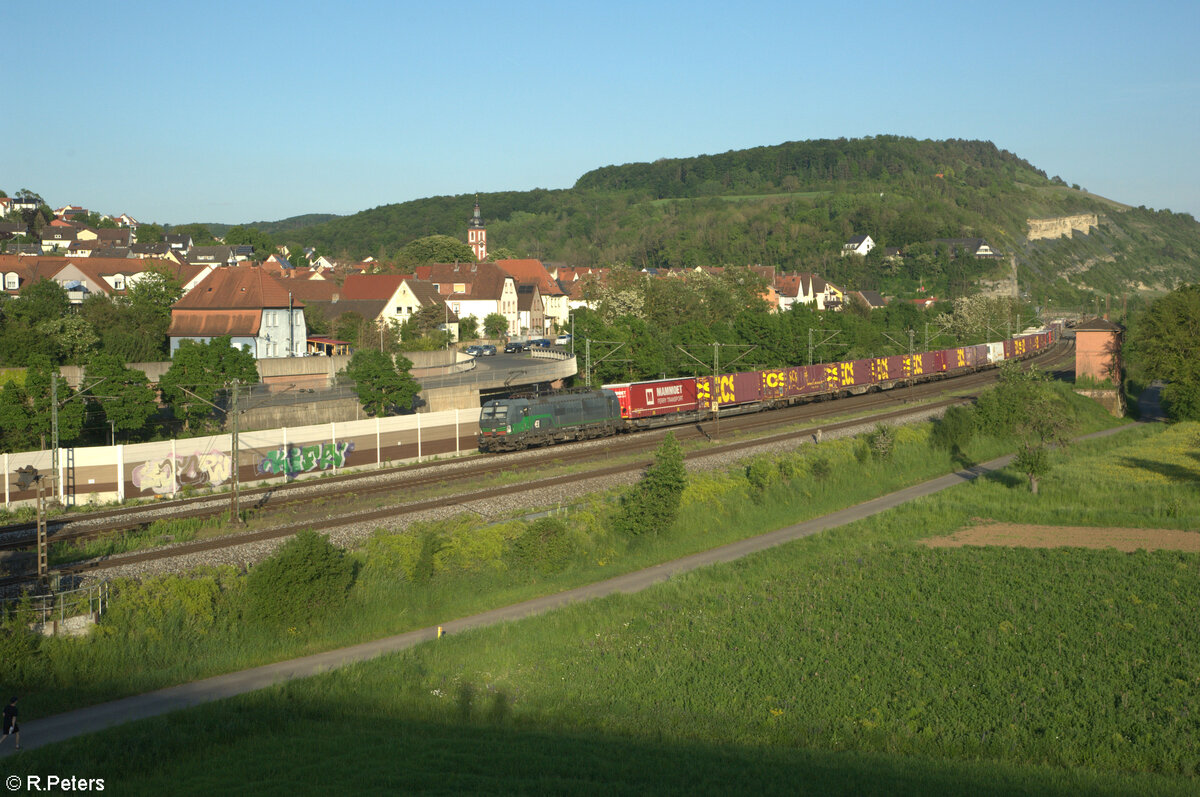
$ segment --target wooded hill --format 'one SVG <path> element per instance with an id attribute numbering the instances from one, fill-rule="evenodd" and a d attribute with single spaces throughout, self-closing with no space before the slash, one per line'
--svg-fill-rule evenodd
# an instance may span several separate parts
<path id="1" fill-rule="evenodd" d="M 989 142 L 957 140 L 934 141 L 880 135 L 872 138 L 795 142 L 711 155 L 605 167 L 584 174 L 571 189 L 480 194 L 490 247 L 572 265 L 628 264 L 635 267 L 763 264 L 789 271 L 815 271 L 850 288 L 872 288 L 898 295 L 915 295 L 919 285 L 941 297 L 976 291 L 982 282 L 1011 277 L 1014 256 L 1021 290 L 1036 300 L 1048 299 L 1065 305 L 1090 303 L 1095 294 L 1161 293 L 1181 282 L 1200 281 L 1200 227 L 1190 215 L 1123 206 L 1070 185 Z M 276 234 L 283 242 L 313 245 L 336 256 L 389 258 L 412 240 L 437 233 L 463 238 L 474 200 L 473 195 L 434 197 L 381 207 Z M 1026 241 L 1027 219 L 1072 215 L 1094 212 L 1101 223 L 1090 235 L 1058 240 Z M 955 259 L 935 238 L 983 238 L 1004 256 L 998 260 Z M 855 234 L 869 234 L 881 248 L 867 259 L 839 257 L 843 242 Z M 909 258 L 885 262 L 882 247 L 902 247 Z"/>

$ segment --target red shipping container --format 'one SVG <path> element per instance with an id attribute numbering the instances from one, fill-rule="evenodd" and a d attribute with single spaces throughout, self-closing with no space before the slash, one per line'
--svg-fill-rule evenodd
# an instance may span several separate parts
<path id="1" fill-rule="evenodd" d="M 603 387 L 614 390 L 621 404 L 623 417 L 636 418 L 656 416 L 688 411 L 694 411 L 697 407 L 697 388 L 695 379 L 691 377 L 634 383 L 625 385 L 607 385 Z"/>

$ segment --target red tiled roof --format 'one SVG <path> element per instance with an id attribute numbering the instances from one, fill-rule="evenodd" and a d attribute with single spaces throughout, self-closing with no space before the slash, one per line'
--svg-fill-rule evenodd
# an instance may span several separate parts
<path id="1" fill-rule="evenodd" d="M 224 335 L 239 336 L 258 336 L 262 315 L 261 310 L 185 310 L 173 309 L 168 335 L 174 337 L 219 337 Z"/>
<path id="2" fill-rule="evenodd" d="M 216 268 L 191 291 L 173 306 L 173 310 L 235 310 L 289 307 L 289 289 L 280 281 L 256 267 Z M 304 306 L 292 295 L 291 306 L 299 308 Z"/>
<path id="3" fill-rule="evenodd" d="M 390 299 L 396 292 L 404 279 L 402 275 L 382 274 L 351 274 L 346 277 L 341 294 L 343 299 L 354 300 Z"/>
<path id="4" fill-rule="evenodd" d="M 498 300 L 503 293 L 505 281 L 512 279 L 493 262 L 478 263 L 436 264 L 417 267 L 416 272 L 417 279 L 438 284 L 440 294 L 444 297 L 454 294 L 454 284 L 461 284 L 465 285 L 465 290 L 457 294 L 458 298 L 466 300 Z"/>
<path id="5" fill-rule="evenodd" d="M 534 259 L 502 259 L 495 262 L 498 267 L 511 276 L 519 283 L 530 284 L 537 284 L 541 295 L 562 295 L 563 292 L 551 277 L 541 261 Z"/>

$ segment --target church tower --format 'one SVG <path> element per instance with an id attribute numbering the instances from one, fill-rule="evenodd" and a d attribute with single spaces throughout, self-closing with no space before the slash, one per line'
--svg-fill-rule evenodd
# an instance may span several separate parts
<path id="1" fill-rule="evenodd" d="M 477 260 L 481 262 L 485 261 L 487 256 L 486 237 L 486 231 L 480 213 L 480 206 L 476 197 L 473 216 L 468 225 L 468 243 L 473 250 Z"/>

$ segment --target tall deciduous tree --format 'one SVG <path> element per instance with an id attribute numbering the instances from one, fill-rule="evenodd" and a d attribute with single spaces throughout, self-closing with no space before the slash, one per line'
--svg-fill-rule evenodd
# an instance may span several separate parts
<path id="1" fill-rule="evenodd" d="M 1197 342 L 1200 338 L 1200 285 L 1186 285 L 1155 301 L 1132 325 L 1130 341 L 1130 357 L 1148 378 L 1166 381 L 1163 397 L 1168 413 L 1177 420 L 1200 420 L 1200 358 L 1197 353 Z"/>
<path id="2" fill-rule="evenodd" d="M 52 433 L 55 413 L 57 413 L 58 439 L 59 444 L 74 442 L 80 435 L 84 417 L 84 404 L 68 386 L 48 357 L 36 355 L 30 361 L 26 374 L 25 388 L 30 416 L 30 431 L 37 439 L 41 448 L 45 449 L 53 443 Z"/>
<path id="3" fill-rule="evenodd" d="M 150 244 L 162 242 L 164 237 L 164 228 L 160 225 L 153 223 L 142 223 L 137 226 L 135 233 L 136 242 L 142 244 Z"/>
<path id="4" fill-rule="evenodd" d="M 57 283 L 46 278 L 22 287 L 18 299 L 4 304 L 5 323 L 0 333 L 0 365 L 29 365 L 35 355 L 42 355 L 55 362 L 59 362 L 62 354 L 60 340 L 53 335 L 38 331 L 39 324 L 56 322 L 66 317 L 70 306 L 66 291 Z"/>
<path id="5" fill-rule="evenodd" d="M 86 370 L 87 385 L 90 393 L 104 397 L 98 401 L 105 420 L 111 423 L 114 432 L 135 433 L 143 429 L 157 409 L 156 393 L 149 387 L 148 378 L 142 371 L 127 368 L 121 358 L 112 353 L 100 353 L 93 357 Z"/>
<path id="6" fill-rule="evenodd" d="M 197 431 L 214 428 L 223 420 L 214 410 L 214 405 L 220 406 L 217 401 L 224 398 L 235 379 L 241 384 L 253 384 L 259 380 L 254 356 L 244 348 L 232 348 L 230 336 L 223 336 L 207 342 L 183 341 L 172 357 L 172 365 L 160 380 L 160 388 L 176 416 L 188 430 Z"/>
<path id="7" fill-rule="evenodd" d="M 276 243 L 271 236 L 255 227 L 250 227 L 239 225 L 228 230 L 223 238 L 227 245 L 248 245 L 254 247 L 254 260 L 263 261 L 276 250 Z M 300 266 L 299 257 L 288 258 L 293 266 Z M 300 248 L 297 248 L 294 254 L 298 254 Z"/>
<path id="8" fill-rule="evenodd" d="M 378 417 L 394 410 L 406 411 L 412 408 L 413 400 L 422 386 L 409 374 L 413 363 L 402 356 L 393 356 L 381 351 L 359 350 L 354 354 L 344 373 L 355 381 L 355 389 L 363 408 L 370 414 Z"/>
<path id="9" fill-rule="evenodd" d="M 32 421 L 30 416 L 28 396 L 23 387 L 10 380 L 0 390 L 0 451 L 13 452 L 28 450 L 36 444 L 36 437 L 31 430 Z"/>
<path id="10" fill-rule="evenodd" d="M 397 255 L 397 264 L 407 267 L 429 263 L 475 262 L 474 250 L 464 242 L 447 235 L 434 235 L 416 239 L 405 246 Z"/>

